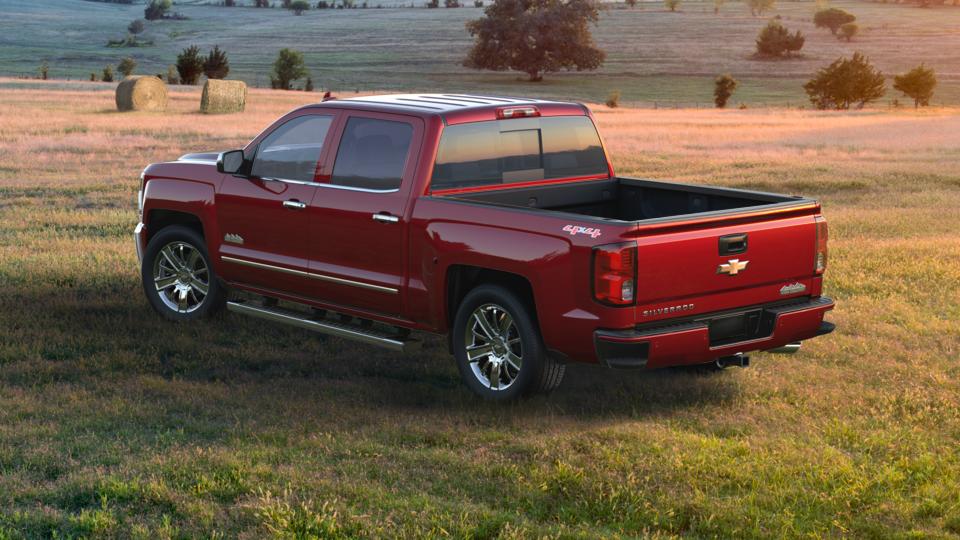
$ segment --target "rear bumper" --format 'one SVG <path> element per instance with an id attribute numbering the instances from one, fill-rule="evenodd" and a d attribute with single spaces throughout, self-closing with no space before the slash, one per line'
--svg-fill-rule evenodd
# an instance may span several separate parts
<path id="1" fill-rule="evenodd" d="M 715 358 L 745 352 L 771 349 L 832 332 L 836 326 L 823 320 L 824 314 L 834 308 L 834 302 L 825 296 L 787 304 L 757 306 L 740 310 L 703 315 L 693 319 L 624 331 L 597 330 L 594 334 L 595 350 L 600 363 L 609 367 L 624 368 L 654 368 L 711 362 Z M 746 340 L 727 339 L 723 332 L 725 326 L 739 317 L 750 318 L 755 327 Z"/>

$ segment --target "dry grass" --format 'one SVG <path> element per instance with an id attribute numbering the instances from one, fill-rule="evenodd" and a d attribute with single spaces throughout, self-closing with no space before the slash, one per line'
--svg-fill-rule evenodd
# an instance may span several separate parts
<path id="1" fill-rule="evenodd" d="M 414 536 L 493 537 L 957 537 L 960 532 L 960 164 L 958 111 L 821 113 L 790 111 L 667 111 L 595 109 L 620 173 L 800 193 L 821 198 L 832 227 L 827 292 L 838 300 L 836 334 L 810 342 L 797 357 L 757 356 L 752 368 L 708 377 L 679 373 L 615 373 L 575 365 L 556 394 L 498 408 L 476 401 L 463 390 L 441 340 L 429 340 L 423 355 L 401 356 L 233 316 L 186 328 L 157 320 L 141 296 L 131 238 L 137 175 L 144 164 L 190 151 L 237 147 L 282 113 L 312 96 L 252 90 L 245 115 L 200 116 L 198 91 L 173 91 L 168 114 L 112 112 L 112 91 L 51 90 L 0 90 L 0 537 L 111 537 Z"/>

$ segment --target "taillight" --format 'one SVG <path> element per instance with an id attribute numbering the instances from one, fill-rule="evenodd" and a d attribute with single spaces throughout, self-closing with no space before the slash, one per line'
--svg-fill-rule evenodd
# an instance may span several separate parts
<path id="1" fill-rule="evenodd" d="M 828 250 L 827 246 L 828 234 L 828 227 L 826 219 L 819 215 L 815 217 L 816 225 L 816 244 L 815 267 L 815 274 L 823 274 L 827 265 Z"/>
<path id="2" fill-rule="evenodd" d="M 635 302 L 636 294 L 637 244 L 633 242 L 612 244 L 596 247 L 593 251 L 593 284 L 594 296 L 597 301 L 607 304 L 620 306 L 631 305 Z"/>
<path id="3" fill-rule="evenodd" d="M 540 117 L 540 112 L 538 108 L 534 106 L 520 106 L 516 107 L 501 107 L 496 110 L 497 119 L 504 119 L 528 117 Z"/>

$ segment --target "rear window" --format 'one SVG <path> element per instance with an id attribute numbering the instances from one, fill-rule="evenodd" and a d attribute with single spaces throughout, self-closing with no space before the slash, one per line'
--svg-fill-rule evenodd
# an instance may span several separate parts
<path id="1" fill-rule="evenodd" d="M 608 174 L 607 162 L 595 127 L 587 116 L 528 118 L 472 123 L 450 126 L 443 130 L 431 183 L 432 189 L 441 189 L 503 184 L 536 180 L 601 175 Z"/>

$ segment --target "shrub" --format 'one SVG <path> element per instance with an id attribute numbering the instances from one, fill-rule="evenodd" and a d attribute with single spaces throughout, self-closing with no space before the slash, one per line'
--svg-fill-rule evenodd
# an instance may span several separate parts
<path id="1" fill-rule="evenodd" d="M 275 88 L 289 90 L 292 82 L 309 75 L 305 65 L 302 52 L 284 48 L 279 51 L 278 56 L 274 64 L 273 71 L 271 75 L 271 85 Z"/>
<path id="2" fill-rule="evenodd" d="M 188 85 L 196 85 L 204 69 L 204 59 L 200 53 L 199 47 L 194 45 L 185 49 L 178 55 L 176 64 L 181 84 Z"/>
<path id="3" fill-rule="evenodd" d="M 753 16 L 762 16 L 765 12 L 773 9 L 775 5 L 775 0 L 747 0 L 747 4 Z"/>
<path id="4" fill-rule="evenodd" d="M 313 92 L 314 90 L 314 84 L 311 77 L 307 77 L 304 88 L 304 91 L 309 92 Z"/>
<path id="5" fill-rule="evenodd" d="M 914 100 L 915 108 L 922 106 L 928 106 L 938 82 L 935 73 L 933 69 L 926 68 L 924 64 L 921 65 L 902 75 L 899 75 L 894 78 L 894 89 L 901 92 Z"/>
<path id="6" fill-rule="evenodd" d="M 309 10 L 310 6 L 308 0 L 294 0 L 289 4 L 289 8 L 293 11 L 295 15 L 302 15 L 304 11 Z"/>
<path id="7" fill-rule="evenodd" d="M 170 65 L 167 70 L 166 79 L 167 83 L 171 85 L 177 85 L 180 81 L 178 72 L 176 66 Z"/>
<path id="8" fill-rule="evenodd" d="M 714 0 L 714 14 L 719 14 L 720 10 L 723 6 L 725 4 L 726 0 Z"/>
<path id="9" fill-rule="evenodd" d="M 729 74 L 725 74 L 715 78 L 714 98 L 714 102 L 717 108 L 725 108 L 730 97 L 732 96 L 738 85 L 738 81 Z"/>
<path id="10" fill-rule="evenodd" d="M 107 66 L 103 68 L 101 80 L 104 82 L 114 82 L 114 74 L 112 66 Z"/>
<path id="11" fill-rule="evenodd" d="M 49 67 L 48 63 L 45 59 L 41 64 L 38 70 L 40 80 L 47 80 L 49 75 Z"/>
<path id="12" fill-rule="evenodd" d="M 327 9 L 332 6 L 325 0 L 320 0 L 315 8 L 320 9 Z"/>
<path id="13" fill-rule="evenodd" d="M 805 38 L 799 30 L 792 34 L 778 21 L 774 20 L 769 22 L 767 26 L 762 29 L 756 41 L 757 54 L 762 57 L 781 57 L 793 55 L 801 50 L 805 42 Z"/>
<path id="14" fill-rule="evenodd" d="M 477 8 L 482 8 L 484 5 L 484 0 L 474 0 L 474 7 Z"/>
<path id="15" fill-rule="evenodd" d="M 859 26 L 855 23 L 846 23 L 840 27 L 838 38 L 842 38 L 849 42 L 851 41 L 853 37 L 859 33 Z"/>
<path id="16" fill-rule="evenodd" d="M 438 8 L 439 6 L 439 0 L 429 0 L 426 4 L 427 9 L 428 8 Z"/>
<path id="17" fill-rule="evenodd" d="M 667 9 L 672 12 L 675 12 L 678 7 L 679 7 L 681 0 L 664 0 L 664 4 Z"/>
<path id="18" fill-rule="evenodd" d="M 855 22 L 856 17 L 842 9 L 834 8 L 820 10 L 814 14 L 814 23 L 817 28 L 828 28 L 835 35 L 844 24 Z"/>
<path id="19" fill-rule="evenodd" d="M 203 65 L 203 73 L 210 79 L 224 79 L 228 75 L 230 70 L 227 56 L 225 52 L 215 45 L 206 58 Z"/>
<path id="20" fill-rule="evenodd" d="M 90 83 L 91 82 L 97 82 L 97 75 L 95 72 L 91 72 L 89 76 Z"/>
<path id="21" fill-rule="evenodd" d="M 223 5 L 226 7 L 235 7 L 236 5 L 236 1 L 234 0 L 224 0 L 224 1 Z"/>
<path id="22" fill-rule="evenodd" d="M 883 74 L 873 67 L 865 56 L 858 52 L 850 59 L 843 57 L 836 60 L 827 67 L 819 70 L 815 77 L 805 84 L 804 88 L 814 106 L 822 110 L 828 109 L 845 110 L 854 105 L 861 109 L 865 104 L 881 98 L 885 93 L 885 82 Z"/>
<path id="23" fill-rule="evenodd" d="M 269 0 L 255 0 L 254 3 L 254 7 L 259 8 L 267 8 L 271 7 L 270 4 Z"/>
<path id="24" fill-rule="evenodd" d="M 137 35 L 141 33 L 145 30 L 145 26 L 144 21 L 140 19 L 136 19 L 130 23 L 127 28 L 129 33 L 133 35 Z"/>
<path id="25" fill-rule="evenodd" d="M 444 0 L 444 6 L 447 8 L 457 8 L 461 7 L 459 0 Z"/>
<path id="26" fill-rule="evenodd" d="M 608 108 L 615 108 L 619 107 L 619 103 L 621 95 L 620 90 L 613 90 L 609 95 L 605 103 Z"/>
<path id="27" fill-rule="evenodd" d="M 625 4 L 629 7 L 632 8 L 636 6 L 638 2 L 638 0 L 625 0 Z"/>
<path id="28" fill-rule="evenodd" d="M 172 0 L 151 0 L 144 10 L 144 18 L 147 20 L 157 20 L 166 17 L 167 13 L 172 8 Z"/>
<path id="29" fill-rule="evenodd" d="M 137 65 L 136 60 L 131 57 L 125 57 L 118 63 L 117 70 L 125 77 L 129 77 L 134 71 Z"/>

